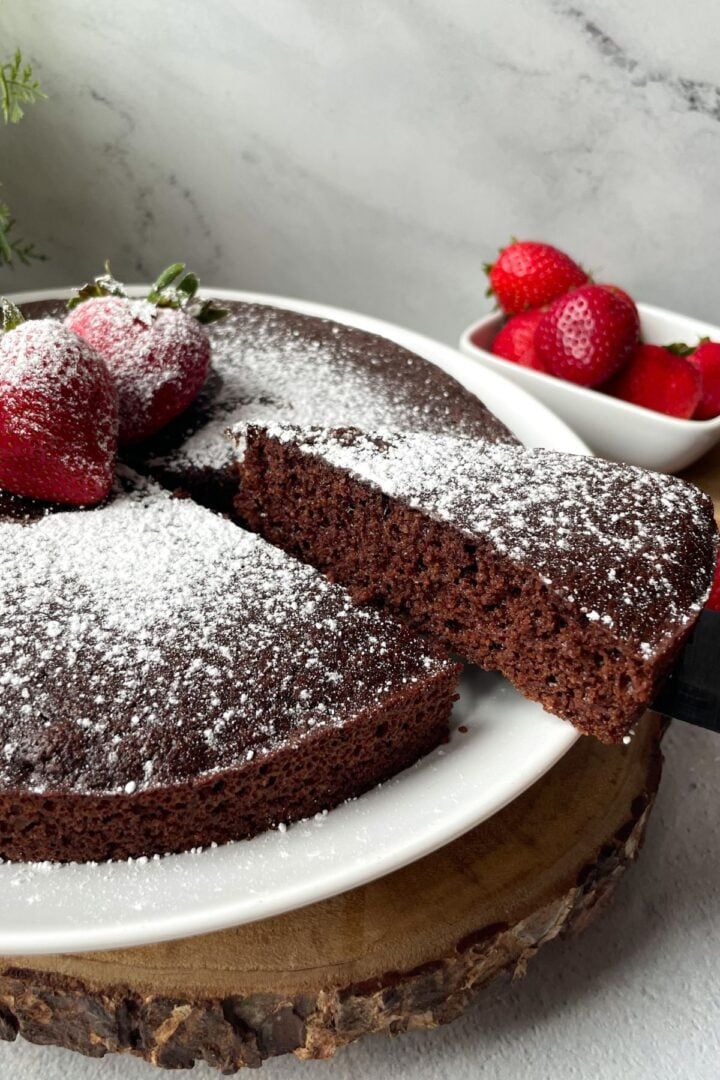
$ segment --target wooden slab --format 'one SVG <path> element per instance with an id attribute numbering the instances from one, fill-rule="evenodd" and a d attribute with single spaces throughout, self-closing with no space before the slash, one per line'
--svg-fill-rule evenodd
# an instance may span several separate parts
<path id="1" fill-rule="evenodd" d="M 0 960 L 0 1036 L 61 1045 L 94 1056 L 124 1051 L 166 1067 L 183 1067 L 202 1059 L 227 1072 L 284 1052 L 321 1059 L 363 1034 L 431 1026 L 455 1018 L 478 992 L 502 974 L 520 974 L 539 947 L 569 929 L 580 930 L 606 902 L 624 869 L 636 857 L 660 777 L 660 721 L 648 715 L 629 747 L 607 747 L 585 737 L 543 780 L 489 821 L 439 852 L 368 886 L 285 916 L 216 934 L 138 949 L 81 955 Z"/>

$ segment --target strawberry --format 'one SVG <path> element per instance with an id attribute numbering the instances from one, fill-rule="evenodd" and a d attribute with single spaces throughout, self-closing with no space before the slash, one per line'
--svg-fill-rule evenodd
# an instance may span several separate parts
<path id="1" fill-rule="evenodd" d="M 198 394 L 207 376 L 210 360 L 210 342 L 205 326 L 227 313 L 209 301 L 200 303 L 195 299 L 198 283 L 196 276 L 185 272 L 185 264 L 174 264 L 159 276 L 145 299 L 130 299 L 121 284 L 113 279 L 106 264 L 106 273 L 81 289 L 69 302 L 65 325 L 82 337 L 102 355 L 117 386 L 119 405 L 119 440 L 121 445 L 138 442 L 152 435 L 185 410 Z"/>
<path id="2" fill-rule="evenodd" d="M 706 602 L 705 607 L 711 610 L 720 611 L 720 555 L 719 553 L 716 563 L 713 580 L 709 596 Z"/>
<path id="3" fill-rule="evenodd" d="M 637 324 L 639 336 L 640 330 L 640 319 L 638 310 L 635 302 L 627 292 L 616 285 L 610 284 L 603 284 L 602 287 L 612 292 L 617 297 L 626 303 L 634 318 Z"/>
<path id="4" fill-rule="evenodd" d="M 688 353 L 688 359 L 700 372 L 702 384 L 702 391 L 700 401 L 694 415 L 696 419 L 704 420 L 720 415 L 720 344 L 705 338 L 700 341 L 696 349 Z"/>
<path id="5" fill-rule="evenodd" d="M 593 284 L 580 287 L 554 301 L 540 321 L 535 334 L 535 346 L 538 358 L 550 373 L 583 386 L 594 387 L 613 377 L 630 358 L 638 343 L 638 325 L 627 303 L 605 287 Z"/>
<path id="6" fill-rule="evenodd" d="M 510 318 L 495 337 L 492 343 L 491 350 L 494 354 L 519 365 L 539 370 L 545 370 L 537 357 L 534 344 L 534 339 L 536 328 L 544 313 L 540 310 L 528 310 Z"/>
<path id="7" fill-rule="evenodd" d="M 106 497 L 112 485 L 117 444 L 117 395 L 104 361 L 91 346 L 54 319 L 24 320 L 16 307 L 3 300 L 0 324 L 0 488 L 16 494 L 45 501 L 82 505 L 97 503 Z"/>
<path id="8" fill-rule="evenodd" d="M 530 241 L 515 241 L 501 251 L 494 264 L 484 266 L 489 278 L 488 295 L 494 295 L 499 305 L 506 314 L 513 314 L 532 308 L 545 306 L 571 289 L 584 284 L 588 281 L 588 276 L 583 269 L 568 256 L 549 244 Z"/>
<path id="9" fill-rule="evenodd" d="M 628 365 L 605 389 L 610 394 L 621 399 L 667 415 L 683 418 L 691 418 L 701 400 L 701 376 L 688 357 L 678 354 L 671 349 L 653 345 L 641 344 Z"/>

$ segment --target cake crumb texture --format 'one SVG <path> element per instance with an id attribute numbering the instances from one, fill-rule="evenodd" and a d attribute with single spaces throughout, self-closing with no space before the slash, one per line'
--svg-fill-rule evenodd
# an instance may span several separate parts
<path id="1" fill-rule="evenodd" d="M 324 430 L 269 424 L 241 429 L 240 487 L 235 512 L 254 529 L 349 587 L 356 599 L 393 610 L 415 630 L 432 635 L 466 659 L 504 674 L 525 694 L 584 730 L 612 742 L 623 736 L 650 702 L 708 596 L 717 542 L 712 502 L 695 487 L 678 479 L 587 457 L 429 433 L 361 432 L 352 429 Z"/>

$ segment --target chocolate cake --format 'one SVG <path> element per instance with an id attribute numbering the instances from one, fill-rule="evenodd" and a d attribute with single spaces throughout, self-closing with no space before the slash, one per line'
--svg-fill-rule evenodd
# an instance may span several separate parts
<path id="1" fill-rule="evenodd" d="M 384 615 L 352 604 L 346 591 L 232 522 L 126 471 L 109 503 L 89 511 L 45 508 L 6 496 L 0 510 L 0 857 L 18 860 L 98 860 L 160 853 L 246 837 L 273 825 L 305 817 L 358 794 L 414 762 L 446 737 L 458 667 Z"/>
<path id="2" fill-rule="evenodd" d="M 367 432 L 250 425 L 237 432 L 244 446 L 235 512 L 263 536 L 347 586 L 358 603 L 370 602 L 399 614 L 412 629 L 425 633 L 481 667 L 500 671 L 526 696 L 606 742 L 622 739 L 650 703 L 708 596 L 715 560 L 716 531 L 711 500 L 692 485 L 678 479 L 592 458 L 432 433 Z"/>
<path id="3" fill-rule="evenodd" d="M 482 404 L 442 371 L 390 341 L 337 323 L 261 305 L 231 302 L 229 318 L 210 327 L 214 363 L 205 389 L 187 412 L 150 443 L 132 450 L 131 464 L 166 487 L 126 469 L 110 502 L 92 510 L 55 509 L 0 496 L 0 857 L 29 860 L 101 860 L 175 851 L 252 835 L 274 824 L 295 820 L 359 794 L 413 762 L 445 738 L 458 670 L 443 647 L 507 675 L 523 693 L 607 741 L 622 736 L 649 701 L 688 632 L 709 587 L 715 541 L 710 501 L 679 481 L 582 458 L 526 450 Z M 26 306 L 25 316 L 62 315 L 63 304 L 54 301 Z M 250 439 L 241 470 L 229 428 Z M 232 513 L 264 535 L 265 540 L 205 507 Z"/>
<path id="4" fill-rule="evenodd" d="M 460 434 L 495 442 L 517 442 L 508 430 L 478 399 L 440 369 L 385 338 L 335 322 L 264 305 L 222 301 L 229 310 L 228 317 L 209 327 L 212 344 L 212 371 L 204 390 L 190 409 L 160 437 L 137 451 L 133 459 L 139 468 L 148 469 L 169 488 L 183 490 L 207 505 L 229 511 L 236 482 L 232 469 L 232 448 L 226 430 L 241 422 L 287 422 L 301 425 L 354 426 L 367 431 L 382 426 L 392 430 Z"/>
<path id="5" fill-rule="evenodd" d="M 229 511 L 236 486 L 228 426 L 244 419 L 291 419 L 296 422 L 391 424 L 399 430 L 459 431 L 488 440 L 515 443 L 513 436 L 477 399 L 436 368 L 387 340 L 321 319 L 256 304 L 231 303 L 228 320 L 210 327 L 214 366 L 202 394 L 185 414 L 149 444 L 132 450 L 131 464 L 195 501 L 176 499 L 134 476 L 108 505 L 88 512 L 43 507 L 0 495 L 0 597 L 6 614 L 0 648 L 0 857 L 30 860 L 103 859 L 170 851 L 251 835 L 275 823 L 296 819 L 358 794 L 415 761 L 445 737 L 458 668 L 428 643 L 420 643 L 386 615 L 353 607 L 348 595 L 313 571 L 196 504 Z M 25 318 L 63 317 L 63 300 L 24 304 Z"/>

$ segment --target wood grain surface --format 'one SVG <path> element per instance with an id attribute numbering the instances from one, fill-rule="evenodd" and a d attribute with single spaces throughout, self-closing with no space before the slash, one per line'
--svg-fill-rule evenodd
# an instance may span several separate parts
<path id="1" fill-rule="evenodd" d="M 537 949 L 561 933 L 581 929 L 606 902 L 624 869 L 637 855 L 660 776 L 660 721 L 648 715 L 629 747 L 607 747 L 583 737 L 549 774 L 499 814 L 452 844 L 394 874 L 350 892 L 284 916 L 206 936 L 135 949 L 62 956 L 10 958 L 0 962 L 0 1036 L 60 1045 L 95 1056 L 124 1051 L 166 1067 L 187 1067 L 202 1059 L 227 1073 L 289 1051 L 301 1057 L 327 1057 L 344 1044 L 370 1032 L 395 1032 L 447 1022 L 457 1016 L 477 993 L 503 975 L 519 975 Z"/>

